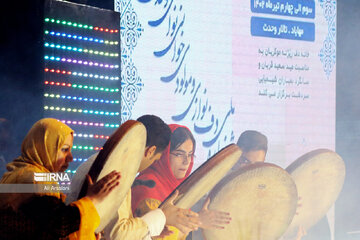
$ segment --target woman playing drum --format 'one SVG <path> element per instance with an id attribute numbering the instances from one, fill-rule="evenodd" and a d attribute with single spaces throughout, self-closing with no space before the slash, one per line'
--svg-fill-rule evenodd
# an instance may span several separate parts
<path id="1" fill-rule="evenodd" d="M 172 132 L 170 142 L 168 146 L 164 151 L 159 161 L 154 163 L 137 177 L 137 180 L 148 181 L 154 181 L 156 185 L 152 188 L 144 185 L 138 185 L 132 188 L 132 208 L 135 216 L 141 216 L 149 211 L 158 207 L 174 189 L 190 175 L 193 166 L 195 155 L 195 140 L 189 129 L 184 126 L 174 124 L 170 124 L 169 126 Z M 199 214 L 201 223 L 200 228 L 223 228 L 222 225 L 229 222 L 230 218 L 227 213 L 207 210 L 208 200 Z M 162 239 L 185 239 L 185 238 L 189 231 L 186 227 L 182 228 L 181 231 L 173 227 L 169 227 L 169 230 L 173 232 L 170 236 L 167 236 Z"/>
<path id="2" fill-rule="evenodd" d="M 5 234 L 4 239 L 16 239 L 16 236 L 25 236 L 29 239 L 32 235 L 38 239 L 47 238 L 46 235 L 51 236 L 51 239 L 66 237 L 70 239 L 95 239 L 94 232 L 100 221 L 95 205 L 112 191 L 119 183 L 120 173 L 113 171 L 95 184 L 88 178 L 90 185 L 85 197 L 67 206 L 63 203 L 65 196 L 58 191 L 54 191 L 42 193 L 2 193 L 0 200 L 0 208 L 3 213 L 1 221 L 0 233 Z M 73 130 L 58 120 L 49 118 L 44 118 L 35 123 L 26 136 L 22 144 L 21 152 L 21 156 L 16 159 L 7 165 L 7 172 L 3 175 L 0 184 L 38 184 L 34 177 L 34 173 L 47 173 L 62 172 L 66 170 L 72 160 L 71 150 L 73 143 Z M 58 184 L 55 182 L 45 182 L 49 184 Z M 14 219 L 14 222 L 4 220 Z M 25 234 L 20 232 L 25 230 Z"/>

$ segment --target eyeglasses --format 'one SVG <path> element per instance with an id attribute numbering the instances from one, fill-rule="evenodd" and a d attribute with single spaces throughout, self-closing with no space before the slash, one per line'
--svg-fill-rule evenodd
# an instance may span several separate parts
<path id="1" fill-rule="evenodd" d="M 169 153 L 175 156 L 176 157 L 184 159 L 190 158 L 191 159 L 195 159 L 196 157 L 193 153 L 191 154 L 185 155 L 187 154 L 181 153 Z"/>

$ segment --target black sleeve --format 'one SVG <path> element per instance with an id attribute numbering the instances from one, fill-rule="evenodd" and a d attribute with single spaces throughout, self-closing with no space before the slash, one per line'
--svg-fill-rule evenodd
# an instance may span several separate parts
<path id="1" fill-rule="evenodd" d="M 14 211 L 13 211 L 11 207 L 9 207 L 5 209 L 0 209 L 0 239 L 7 239 L 11 240 L 20 239 L 27 239 L 27 237 L 34 236 L 36 231 L 36 227 L 34 223 L 34 222 L 29 219 L 27 219 L 24 215 L 18 214 Z"/>
<path id="2" fill-rule="evenodd" d="M 62 200 L 52 196 L 34 196 L 20 206 L 19 211 L 20 212 L 35 222 L 35 224 L 45 231 L 49 233 L 57 238 L 61 238 L 65 237 L 74 232 L 79 230 L 80 222 L 80 214 L 79 209 L 75 206 L 68 206 L 64 204 Z"/>
<path id="3" fill-rule="evenodd" d="M 26 240 L 31 239 L 44 240 L 59 239 L 59 238 L 50 233 L 45 231 L 30 218 L 23 214 L 19 212 L 15 212 L 11 207 L 4 209 L 0 209 L 0 239 L 13 240 L 17 240 L 22 239 Z"/>

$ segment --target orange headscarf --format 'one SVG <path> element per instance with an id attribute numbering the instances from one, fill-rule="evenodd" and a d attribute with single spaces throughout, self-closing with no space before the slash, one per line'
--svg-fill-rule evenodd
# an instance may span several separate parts
<path id="1" fill-rule="evenodd" d="M 58 151 L 64 143 L 65 139 L 68 135 L 73 133 L 73 130 L 65 124 L 55 119 L 49 118 L 45 118 L 36 122 L 29 131 L 23 141 L 21 149 L 21 156 L 17 158 L 7 165 L 7 171 L 3 176 L 0 181 L 1 184 L 30 183 L 36 183 L 34 180 L 34 172 L 54 172 L 54 165 L 56 161 Z M 17 201 L 22 201 L 21 195 L 17 194 L 8 194 L 0 199 L 0 205 L 8 204 L 17 199 Z M 54 195 L 60 199 L 60 194 L 58 193 Z"/>

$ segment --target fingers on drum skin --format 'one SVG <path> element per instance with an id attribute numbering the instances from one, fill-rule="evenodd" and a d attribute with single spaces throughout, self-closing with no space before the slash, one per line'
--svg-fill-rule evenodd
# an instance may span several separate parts
<path id="1" fill-rule="evenodd" d="M 229 213 L 222 212 L 218 212 L 217 214 L 216 212 L 216 218 L 219 220 L 226 221 L 230 221 L 233 219 L 231 218 Z"/>
<path id="2" fill-rule="evenodd" d="M 185 219 L 183 220 L 190 224 L 193 224 L 198 225 L 200 222 L 200 220 L 198 216 L 197 215 L 193 215 L 189 213 L 184 213 L 186 214 L 178 214 L 179 219 L 180 218 L 181 218 Z"/>
<path id="3" fill-rule="evenodd" d="M 99 181 L 107 182 L 114 178 L 115 176 L 116 178 L 119 173 L 120 175 L 120 173 L 114 170 L 108 174 Z"/>
<path id="4" fill-rule="evenodd" d="M 197 217 L 195 218 L 199 217 L 199 214 L 190 210 L 188 210 L 180 209 L 185 211 L 185 215 L 189 217 Z"/>
<path id="5" fill-rule="evenodd" d="M 177 213 L 177 217 L 179 224 L 188 227 L 186 228 L 197 229 L 200 222 L 197 216 L 193 216 L 189 211 L 182 209 L 178 209 Z"/>
<path id="6" fill-rule="evenodd" d="M 182 233 L 187 234 L 190 232 L 195 230 L 196 229 L 189 228 L 183 225 L 178 225 L 177 227 Z"/>
<path id="7" fill-rule="evenodd" d="M 107 188 L 110 188 L 119 181 L 117 179 L 113 179 L 111 180 L 105 184 L 106 189 Z"/>
<path id="8" fill-rule="evenodd" d="M 231 220 L 230 213 L 226 212 L 216 211 L 217 214 L 223 216 L 221 217 L 230 218 Z"/>
<path id="9" fill-rule="evenodd" d="M 120 172 L 116 172 L 115 170 L 113 171 L 104 177 L 98 182 L 100 186 L 101 185 L 105 185 L 107 186 L 115 181 L 116 181 L 121 178 Z"/>
<path id="10" fill-rule="evenodd" d="M 210 210 L 214 217 L 216 217 L 218 219 L 222 219 L 231 220 L 230 213 L 226 212 L 223 212 L 214 210 Z"/>
<path id="11" fill-rule="evenodd" d="M 218 229 L 224 229 L 224 227 L 220 225 L 212 225 L 213 228 Z"/>
<path id="12" fill-rule="evenodd" d="M 113 189 L 119 185 L 119 182 L 113 182 L 115 183 L 111 185 L 108 190 L 109 192 L 113 190 Z"/>
<path id="13" fill-rule="evenodd" d="M 222 225 L 231 223 L 229 222 L 231 221 L 220 220 L 215 220 L 215 224 Z"/>
<path id="14" fill-rule="evenodd" d="M 184 219 L 183 223 L 185 226 L 194 230 L 197 230 L 198 229 L 199 221 L 197 221 L 193 219 L 189 218 L 190 219 Z"/>
<path id="15" fill-rule="evenodd" d="M 104 183 L 102 182 L 108 182 L 112 177 L 113 179 L 113 177 L 115 174 L 115 170 L 111 172 L 105 176 L 101 179 L 100 179 L 99 183 L 100 182 Z"/>

